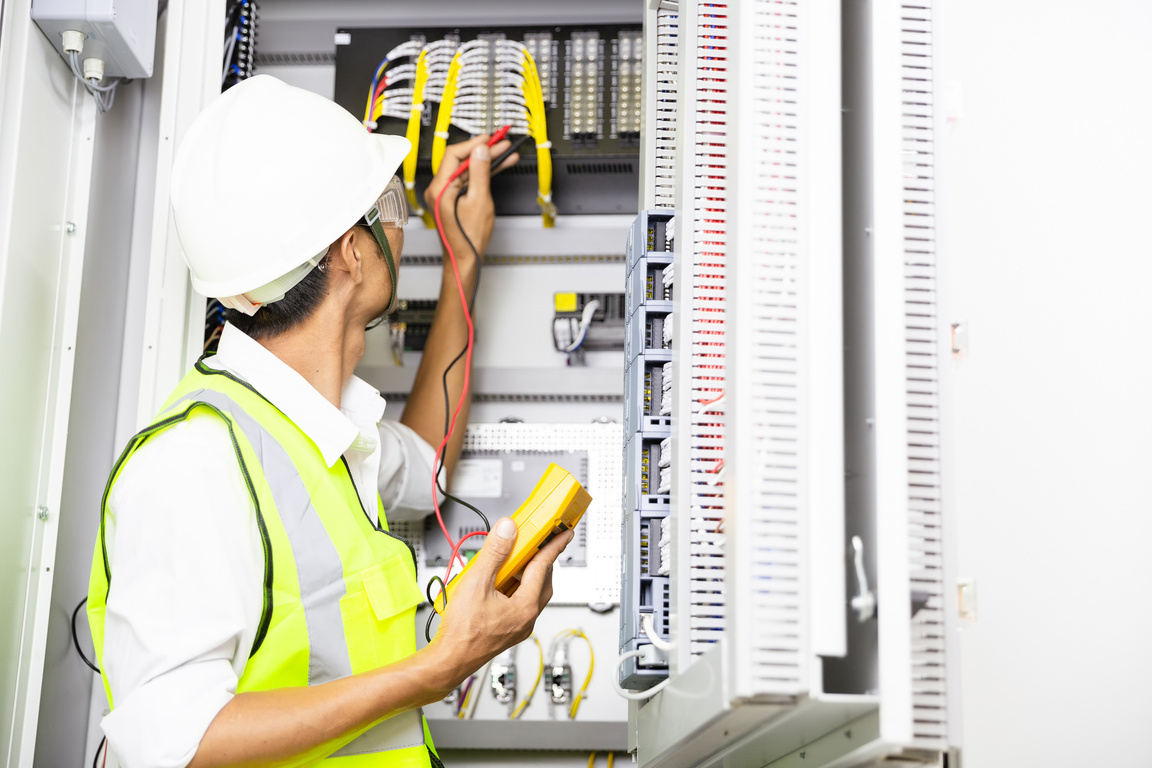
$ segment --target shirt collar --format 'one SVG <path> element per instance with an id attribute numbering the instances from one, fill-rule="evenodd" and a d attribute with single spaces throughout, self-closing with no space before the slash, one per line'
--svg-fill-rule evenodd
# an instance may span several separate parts
<path id="1" fill-rule="evenodd" d="M 220 339 L 217 354 L 206 360 L 211 367 L 234 374 L 248 383 L 277 408 L 312 440 L 320 451 L 328 467 L 332 467 L 370 426 L 378 424 L 384 412 L 385 402 L 376 389 L 356 376 L 351 376 L 341 392 L 341 408 L 337 409 L 302 376 L 270 351 L 232 324 L 226 323 Z"/>

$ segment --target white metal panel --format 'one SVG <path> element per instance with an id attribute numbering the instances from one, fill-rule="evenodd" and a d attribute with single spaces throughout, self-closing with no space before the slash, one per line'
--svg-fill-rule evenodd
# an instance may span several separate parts
<path id="1" fill-rule="evenodd" d="M 8 2 L 3 6 L 0 75 L 0 355 L 11 373 L 0 387 L 5 406 L 0 422 L 3 441 L 0 480 L 5 502 L 0 518 L 0 559 L 8 576 L 0 596 L 0 763 L 11 766 L 31 766 L 36 739 L 59 519 L 87 217 L 96 109 L 51 45 L 30 22 L 28 2 Z"/>
<path id="2" fill-rule="evenodd" d="M 873 425 L 876 457 L 876 539 L 874 543 L 877 581 L 879 647 L 880 729 L 882 738 L 893 744 L 908 744 L 912 737 L 911 630 L 908 495 L 908 427 L 906 387 L 904 261 L 904 185 L 902 155 L 901 5 L 899 0 L 876 0 L 871 7 L 872 178 L 874 295 L 873 300 L 875 421 Z"/>
<path id="3" fill-rule="evenodd" d="M 948 720 L 944 612 L 944 568 L 941 451 L 939 321 L 938 315 L 935 234 L 932 222 L 935 211 L 934 93 L 932 67 L 932 0 L 903 0 L 901 10 L 902 133 L 906 381 L 908 412 L 908 511 L 910 587 L 928 601 L 911 619 L 912 746 L 936 750 L 946 748 Z"/>
<path id="4" fill-rule="evenodd" d="M 728 625 L 735 688 L 743 698 L 762 693 L 797 694 L 807 689 L 809 644 L 807 556 L 808 525 L 807 438 L 806 312 L 804 255 L 807 244 L 802 226 L 804 173 L 802 40 L 807 32 L 804 8 L 793 0 L 761 0 L 735 7 L 730 25 L 737 40 L 730 94 L 737 116 L 729 135 L 730 151 L 743 159 L 734 170 L 734 260 L 730 273 L 730 355 L 728 360 L 730 411 L 729 542 L 731 612 Z"/>
<path id="5" fill-rule="evenodd" d="M 193 119 L 220 92 L 219 65 L 224 53 L 220 19 L 224 17 L 224 0 L 212 0 L 200 3 L 187 0 L 169 0 L 163 70 L 163 92 L 161 103 L 151 234 L 151 253 L 145 295 L 135 299 L 145 301 L 144 334 L 140 346 L 140 388 L 136 405 L 137 427 L 147 424 L 202 350 L 205 299 L 192 290 L 170 212 L 169 184 L 174 150 Z"/>
<path id="6" fill-rule="evenodd" d="M 728 389 L 731 395 L 729 509 L 729 624 L 736 692 L 741 696 L 802 693 L 810 688 L 811 660 L 818 654 L 844 654 L 842 347 L 841 336 L 841 244 L 838 225 L 840 209 L 839 15 L 826 8 L 789 0 L 762 0 L 741 5 L 731 21 L 739 40 L 732 97 L 737 117 L 728 135 L 729 151 L 739 150 L 733 213 L 735 258 L 730 269 Z"/>
<path id="7" fill-rule="evenodd" d="M 809 2 L 806 6 L 808 33 L 802 38 L 803 122 L 805 128 L 802 154 L 806 172 L 803 178 L 806 198 L 800 223 L 807 243 L 807 365 L 809 462 L 808 475 L 811 562 L 810 566 L 811 656 L 843 656 L 846 652 L 846 601 L 844 543 L 845 520 L 844 455 L 844 423 L 842 169 L 841 17 L 837 3 Z M 813 690 L 820 688 L 813 677 Z"/>

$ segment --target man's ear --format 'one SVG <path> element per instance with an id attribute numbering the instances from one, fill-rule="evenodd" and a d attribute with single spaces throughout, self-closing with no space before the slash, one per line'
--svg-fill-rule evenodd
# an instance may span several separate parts
<path id="1" fill-rule="evenodd" d="M 346 272 L 354 283 L 359 284 L 363 279 L 363 260 L 368 253 L 364 232 L 357 227 L 353 226 L 342 235 L 333 249 L 335 257 L 333 265 L 336 269 Z"/>

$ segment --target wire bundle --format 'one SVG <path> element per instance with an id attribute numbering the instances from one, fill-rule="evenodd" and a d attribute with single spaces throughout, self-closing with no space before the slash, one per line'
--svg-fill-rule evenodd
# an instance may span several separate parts
<path id="1" fill-rule="evenodd" d="M 232 0 L 227 7 L 225 29 L 225 43 L 221 84 L 221 89 L 226 90 L 241 81 L 251 76 L 254 71 L 254 59 L 258 10 L 255 0 Z"/>
<path id="2" fill-rule="evenodd" d="M 79 53 L 75 51 L 69 51 L 69 64 L 74 75 L 94 98 L 99 113 L 103 114 L 110 110 L 114 102 L 116 90 L 121 83 L 126 82 L 126 78 L 118 78 L 103 86 L 99 84 L 99 78 L 85 78 L 80 66 Z"/>
<path id="3" fill-rule="evenodd" d="M 415 80 L 416 70 L 415 62 L 401 65 L 386 73 L 388 65 L 400 59 L 410 58 L 419 55 L 424 46 L 418 41 L 407 41 L 390 50 L 377 66 L 369 89 L 362 121 L 369 132 L 376 128 L 376 120 L 383 115 L 403 119 L 408 117 L 408 106 L 414 90 L 409 87 L 398 87 L 400 83 Z"/>
<path id="4" fill-rule="evenodd" d="M 492 131 L 499 125 L 510 124 L 512 133 L 528 133 L 527 106 L 524 102 L 521 86 L 524 76 L 510 56 L 509 46 L 520 45 L 509 41 L 496 41 L 479 39 L 465 43 L 459 47 L 450 63 L 438 112 L 432 150 L 432 171 L 437 172 L 445 152 L 451 124 L 473 135 Z M 489 69 L 494 62 L 494 72 Z"/>
<path id="5" fill-rule="evenodd" d="M 407 198 L 412 209 L 424 222 L 426 227 L 435 228 L 435 218 L 421 206 L 415 191 L 415 177 L 422 120 L 426 100 L 441 101 L 448 78 L 448 74 L 458 43 L 448 39 L 441 39 L 424 46 L 417 58 L 412 96 L 407 125 L 406 136 L 411 144 L 411 150 L 403 164 L 403 179 Z"/>
<path id="6" fill-rule="evenodd" d="M 538 190 L 537 202 L 540 207 L 545 227 L 553 227 L 557 211 L 552 199 L 552 166 L 542 85 L 535 61 L 526 46 L 516 41 L 480 39 L 459 46 L 449 65 L 436 122 L 432 151 L 432 171 L 436 173 L 443 158 L 451 125 L 473 134 L 494 130 L 496 125 L 510 124 L 512 133 L 526 134 L 535 141 L 537 156 Z"/>
<path id="7" fill-rule="evenodd" d="M 535 61 L 530 52 L 522 45 L 517 44 L 521 50 L 525 75 L 523 89 L 528 107 L 529 123 L 529 132 L 536 144 L 538 169 L 538 193 L 537 202 L 540 207 L 544 226 L 548 229 L 554 225 L 557 212 L 556 207 L 551 198 L 552 166 L 550 149 L 552 144 L 548 139 L 544 101 L 540 78 Z"/>

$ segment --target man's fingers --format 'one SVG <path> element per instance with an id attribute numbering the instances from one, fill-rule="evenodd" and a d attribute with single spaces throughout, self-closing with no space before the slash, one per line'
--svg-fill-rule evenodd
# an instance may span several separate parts
<path id="1" fill-rule="evenodd" d="M 481 143 L 474 147 L 470 154 L 470 164 L 468 170 L 468 180 L 469 190 L 466 196 L 471 197 L 490 194 L 489 189 L 490 167 L 491 156 L 490 149 L 486 144 Z"/>
<path id="2" fill-rule="evenodd" d="M 446 146 L 444 162 L 452 160 L 456 166 L 463 162 L 471 153 L 474 148 L 479 145 L 486 145 L 489 138 L 489 134 L 480 134 L 466 141 Z"/>
<path id="3" fill-rule="evenodd" d="M 511 552 L 515 543 L 517 532 L 516 524 L 509 518 L 503 518 L 497 522 L 486 539 L 484 545 L 476 556 L 479 561 L 472 569 L 478 572 L 489 590 L 494 587 L 496 574 L 507 559 Z"/>
<path id="4" fill-rule="evenodd" d="M 517 164 L 520 160 L 520 156 L 518 152 L 514 152 L 507 158 L 501 162 L 499 166 L 491 171 L 492 176 L 493 175 L 497 174 Z"/>
<path id="5" fill-rule="evenodd" d="M 445 178 L 453 173 L 460 164 L 469 157 L 473 149 L 479 145 L 486 145 L 489 135 L 481 134 L 467 141 L 447 146 L 439 169 L 438 174 L 445 174 Z"/>
<path id="6" fill-rule="evenodd" d="M 546 579 L 549 575 L 549 569 L 563 550 L 574 536 L 574 531 L 570 531 L 555 537 L 547 545 L 539 550 L 528 563 L 521 577 L 521 584 L 516 594 L 523 593 L 527 595 L 531 595 L 533 600 L 544 588 Z"/>

